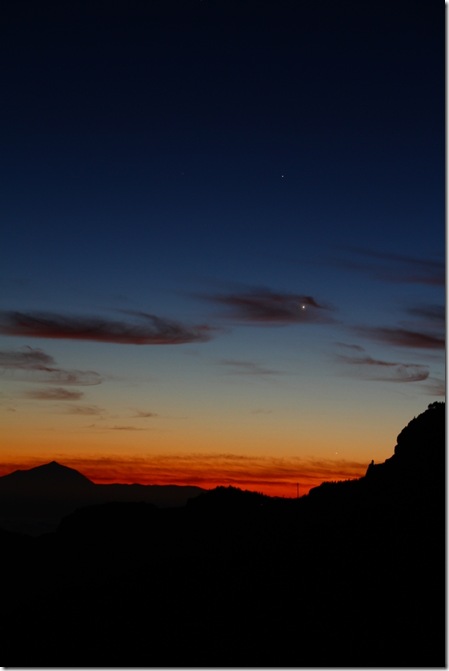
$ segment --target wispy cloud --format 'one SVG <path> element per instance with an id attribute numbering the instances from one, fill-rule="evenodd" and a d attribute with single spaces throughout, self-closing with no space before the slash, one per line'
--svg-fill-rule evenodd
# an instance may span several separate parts
<path id="1" fill-rule="evenodd" d="M 96 371 L 87 371 L 64 369 L 56 366 L 53 358 L 42 350 L 29 347 L 26 347 L 19 350 L 4 350 L 0 351 L 0 369 L 3 370 L 4 374 L 8 374 L 18 381 L 29 381 L 37 383 L 48 383 L 56 385 L 77 385 L 81 386 L 90 385 L 96 385 L 102 383 L 102 378 Z"/>
<path id="2" fill-rule="evenodd" d="M 445 307 L 440 304 L 418 305 L 405 307 L 405 314 L 414 319 L 403 319 L 395 326 L 368 326 L 362 325 L 351 327 L 352 331 L 360 336 L 379 342 L 398 347 L 414 349 L 435 350 L 443 350 L 445 346 Z"/>
<path id="3" fill-rule="evenodd" d="M 357 248 L 350 248 L 347 252 L 351 254 L 351 258 L 333 261 L 336 265 L 369 274 L 376 279 L 390 282 L 424 284 L 445 287 L 445 264 L 442 260 L 414 257 L 404 255 L 373 251 Z"/>
<path id="4" fill-rule="evenodd" d="M 419 382 L 425 380 L 429 377 L 429 370 L 427 366 L 419 364 L 401 363 L 375 359 L 366 354 L 352 355 L 338 354 L 337 358 L 339 362 L 349 365 L 351 368 L 351 373 L 368 380 L 392 382 Z M 358 353 L 363 349 L 356 345 Z"/>
<path id="5" fill-rule="evenodd" d="M 64 410 L 69 414 L 75 415 L 90 416 L 98 416 L 104 414 L 104 410 L 96 405 L 78 405 L 74 406 L 70 405 Z"/>
<path id="6" fill-rule="evenodd" d="M 134 415 L 132 416 L 135 418 L 153 418 L 158 417 L 158 414 L 150 411 L 136 410 Z"/>
<path id="7" fill-rule="evenodd" d="M 256 362 L 231 359 L 222 359 L 219 363 L 223 366 L 227 367 L 229 373 L 241 375 L 264 376 L 282 375 L 282 372 L 262 366 Z"/>
<path id="8" fill-rule="evenodd" d="M 355 344 L 350 344 L 342 342 L 336 342 L 336 345 L 341 348 L 351 351 L 363 352 L 365 351 L 363 347 L 359 345 Z"/>
<path id="9" fill-rule="evenodd" d="M 242 322 L 260 325 L 280 325 L 318 323 L 328 323 L 333 321 L 330 307 L 320 303 L 313 297 L 308 295 L 274 292 L 268 289 L 259 288 L 237 293 L 215 294 L 206 298 L 211 301 L 226 306 L 229 310 L 226 316 L 231 319 Z"/>
<path id="10" fill-rule="evenodd" d="M 422 321 L 426 323 L 430 326 L 443 329 L 445 326 L 445 305 L 421 305 L 406 309 L 408 314 L 418 318 Z"/>
<path id="11" fill-rule="evenodd" d="M 21 350 L 8 350 L 0 351 L 0 368 L 16 370 L 48 370 L 49 367 L 54 365 L 55 361 L 51 356 L 39 349 L 34 349 L 30 347 L 26 347 Z"/>
<path id="12" fill-rule="evenodd" d="M 98 385 L 104 380 L 99 374 L 94 371 L 66 370 L 58 368 L 50 368 L 46 370 L 40 370 L 38 374 L 35 372 L 28 376 L 28 380 L 34 382 L 67 385 L 84 386 Z"/>
<path id="13" fill-rule="evenodd" d="M 445 381 L 437 378 L 429 378 L 427 383 L 425 386 L 426 392 L 430 395 L 440 397 L 446 397 L 446 388 Z"/>
<path id="14" fill-rule="evenodd" d="M 360 326 L 353 329 L 361 336 L 392 345 L 400 347 L 423 349 L 445 349 L 445 340 L 444 335 L 398 327 L 374 327 Z"/>
<path id="15" fill-rule="evenodd" d="M 33 390 L 23 392 L 22 396 L 29 399 L 49 401 L 72 401 L 81 399 L 84 395 L 82 392 L 74 391 L 58 387 L 54 388 L 50 388 Z"/>
<path id="16" fill-rule="evenodd" d="M 123 344 L 146 345 L 175 345 L 193 342 L 203 342 L 209 340 L 212 336 L 214 328 L 204 325 L 189 327 L 174 321 L 161 318 L 151 314 L 142 312 L 128 313 L 129 319 L 120 321 L 96 317 L 68 315 L 49 313 L 5 311 L 0 314 L 0 333 L 4 335 L 40 338 L 82 340 Z"/>

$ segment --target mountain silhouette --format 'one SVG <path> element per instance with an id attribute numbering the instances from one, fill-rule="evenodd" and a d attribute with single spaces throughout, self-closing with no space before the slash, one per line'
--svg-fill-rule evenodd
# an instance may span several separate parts
<path id="1" fill-rule="evenodd" d="M 43 493 L 47 496 L 60 496 L 68 492 L 75 492 L 88 491 L 94 486 L 93 482 L 76 470 L 60 464 L 53 460 L 52 462 L 26 470 L 17 470 L 0 478 L 0 483 L 1 491 L 7 491 L 38 495 Z"/>
<path id="2" fill-rule="evenodd" d="M 427 411 L 414 418 L 409 423 L 400 433 L 397 438 L 397 443 L 394 449 L 394 454 L 381 465 L 370 465 L 366 475 L 370 477 L 387 477 L 387 473 L 398 482 L 406 480 L 414 481 L 422 479 L 424 475 L 431 477 L 434 481 L 444 476 L 445 468 L 445 452 L 440 448 L 445 439 L 445 403 L 437 402 L 429 405 Z"/>
<path id="3" fill-rule="evenodd" d="M 21 666 L 192 667 L 407 667 L 446 667 L 445 429 L 445 404 L 431 405 L 400 432 L 391 457 L 381 464 L 371 464 L 361 479 L 322 484 L 299 499 L 274 498 L 228 486 L 201 492 L 182 507 L 162 507 L 143 501 L 96 502 L 68 513 L 55 532 L 32 537 L 2 531 L 6 581 L 0 618 L 5 663 Z"/>
<path id="4" fill-rule="evenodd" d="M 76 470 L 53 461 L 27 470 L 17 470 L 0 478 L 0 528 L 35 535 L 55 530 L 63 517 L 82 507 L 111 502 L 146 502 L 165 507 L 185 505 L 189 498 L 197 496 L 205 490 L 196 486 L 121 484 L 100 485 L 94 483 L 85 476 Z"/>

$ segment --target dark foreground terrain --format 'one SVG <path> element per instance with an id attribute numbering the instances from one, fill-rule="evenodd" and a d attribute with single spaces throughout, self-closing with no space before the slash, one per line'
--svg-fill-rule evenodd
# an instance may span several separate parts
<path id="1" fill-rule="evenodd" d="M 408 424 L 399 435 L 393 456 L 384 463 L 370 466 L 364 478 L 340 483 L 325 483 L 298 500 L 275 499 L 230 488 L 221 488 L 198 495 L 179 508 L 160 508 L 145 502 L 112 502 L 83 507 L 64 518 L 56 532 L 34 537 L 3 531 L 0 536 L 3 545 L 2 632 L 2 664 L 9 666 L 267 667 L 445 667 L 445 405 L 437 402 Z"/>

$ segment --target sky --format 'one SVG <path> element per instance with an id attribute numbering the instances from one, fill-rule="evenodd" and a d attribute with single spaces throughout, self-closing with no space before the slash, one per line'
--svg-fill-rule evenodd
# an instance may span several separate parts
<path id="1" fill-rule="evenodd" d="M 0 8 L 2 79 L 0 182 L 0 414 L 2 426 L 0 475 L 54 460 L 77 469 L 95 481 L 236 486 L 288 498 L 303 494 L 322 482 L 363 476 L 370 461 L 381 462 L 393 454 L 397 435 L 408 422 L 445 394 L 445 158 L 444 5 L 442 1 L 214 0 L 41 1 L 5 0 Z"/>

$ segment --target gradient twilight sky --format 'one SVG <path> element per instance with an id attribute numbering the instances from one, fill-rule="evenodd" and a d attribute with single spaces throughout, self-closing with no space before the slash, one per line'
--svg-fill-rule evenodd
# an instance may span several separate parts
<path id="1" fill-rule="evenodd" d="M 292 497 L 323 481 L 362 476 L 370 460 L 382 461 L 392 455 L 397 434 L 414 417 L 445 394 L 445 290 L 444 3 L 440 1 L 231 0 L 3 1 L 0 9 L 2 73 L 1 221 L 2 225 L 0 343 L 2 474 L 55 459 L 97 481 L 229 485 Z"/>

